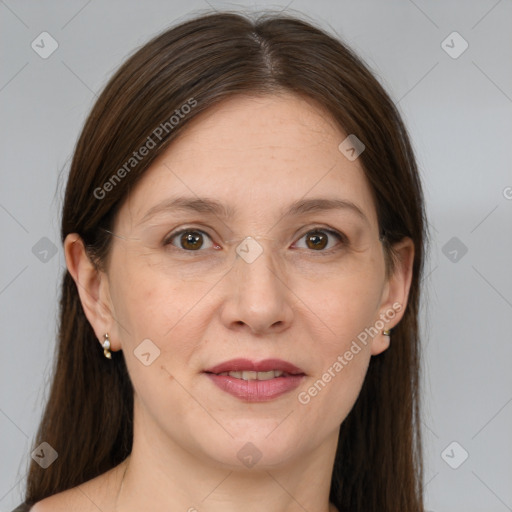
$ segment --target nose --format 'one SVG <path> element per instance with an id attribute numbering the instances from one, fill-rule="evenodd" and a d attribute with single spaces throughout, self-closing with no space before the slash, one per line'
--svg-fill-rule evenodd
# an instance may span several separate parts
<path id="1" fill-rule="evenodd" d="M 287 329 L 291 324 L 293 316 L 293 309 L 291 305 L 294 297 L 292 290 L 288 287 L 285 274 L 286 270 L 281 261 L 277 261 L 276 254 L 273 253 L 273 244 L 264 243 L 261 237 L 255 238 L 247 237 L 236 248 L 237 256 L 225 282 L 225 302 L 222 311 L 222 322 L 229 328 L 241 331 L 249 329 L 253 334 L 274 334 Z"/>

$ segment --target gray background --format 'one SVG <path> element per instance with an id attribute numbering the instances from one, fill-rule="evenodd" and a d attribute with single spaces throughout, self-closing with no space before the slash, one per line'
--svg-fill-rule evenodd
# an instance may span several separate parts
<path id="1" fill-rule="evenodd" d="M 512 169 L 512 4 L 511 0 L 451 1 L 438 2 L 415 0 L 374 1 L 294 0 L 288 8 L 309 15 L 314 22 L 348 42 L 365 59 L 397 103 L 408 125 L 421 168 L 433 243 L 424 281 L 426 302 L 421 319 L 424 336 L 424 377 L 425 487 L 427 508 L 434 511 L 497 512 L 512 510 L 512 348 L 510 326 L 512 307 Z M 0 0 L 1 47 L 0 105 L 2 118 L 0 212 L 2 248 L 0 266 L 0 308 L 2 335 L 0 366 L 0 511 L 9 511 L 20 502 L 33 439 L 47 391 L 54 350 L 59 284 L 64 261 L 58 233 L 62 193 L 74 144 L 98 92 L 129 53 L 168 26 L 189 17 L 191 11 L 211 9 L 205 1 L 58 1 L 37 2 Z M 56 51 L 44 60 L 30 45 L 45 30 L 59 43 Z M 228 3 L 211 0 L 210 5 L 217 9 L 285 8 L 287 3 L 246 2 Z M 462 55 L 463 40 L 449 35 L 456 30 L 469 45 Z M 461 465 L 465 451 L 470 455 Z"/>

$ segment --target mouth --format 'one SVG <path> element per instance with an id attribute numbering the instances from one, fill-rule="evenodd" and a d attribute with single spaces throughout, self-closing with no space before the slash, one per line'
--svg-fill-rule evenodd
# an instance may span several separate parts
<path id="1" fill-rule="evenodd" d="M 306 375 L 300 368 L 286 361 L 275 359 L 269 359 L 257 362 L 246 359 L 234 359 L 215 366 L 204 371 L 211 381 L 222 390 L 243 401 L 250 402 L 262 402 L 272 400 L 297 388 Z"/>
<path id="2" fill-rule="evenodd" d="M 268 359 L 258 362 L 247 359 L 239 358 L 226 361 L 204 371 L 208 373 L 219 375 L 229 375 L 235 378 L 246 380 L 268 380 L 274 378 L 284 376 L 306 375 L 301 369 L 287 361 L 276 359 Z"/>
<path id="3" fill-rule="evenodd" d="M 247 381 L 254 380 L 264 381 L 284 376 L 285 377 L 289 377 L 291 374 L 278 370 L 271 370 L 266 372 L 246 371 L 233 371 L 217 373 L 216 375 L 223 376 L 228 376 L 239 379 Z"/>

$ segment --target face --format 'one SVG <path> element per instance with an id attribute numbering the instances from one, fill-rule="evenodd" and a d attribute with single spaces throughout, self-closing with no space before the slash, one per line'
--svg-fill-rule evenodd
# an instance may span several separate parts
<path id="1" fill-rule="evenodd" d="M 349 161 L 337 147 L 347 137 L 317 105 L 291 94 L 228 99 L 194 120 L 170 148 L 155 161 L 123 205 L 115 221 L 111 256 L 102 283 L 111 321 L 92 318 L 97 334 L 109 331 L 113 350 L 122 349 L 135 391 L 136 422 L 165 441 L 205 460 L 240 467 L 244 455 L 261 456 L 260 465 L 286 464 L 336 440 L 339 427 L 351 409 L 361 389 L 370 358 L 388 348 L 388 338 L 380 332 L 399 323 L 408 290 L 407 272 L 398 272 L 387 278 L 374 201 L 359 160 Z M 197 202 L 198 198 L 218 202 L 222 210 Z M 186 201 L 196 200 L 196 211 L 185 205 Z M 179 196 L 181 208 L 172 207 Z"/>

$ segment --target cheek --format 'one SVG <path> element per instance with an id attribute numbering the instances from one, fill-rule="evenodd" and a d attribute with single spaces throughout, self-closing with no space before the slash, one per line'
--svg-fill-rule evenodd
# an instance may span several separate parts
<path id="1" fill-rule="evenodd" d="M 306 315 L 311 325 L 317 325 L 318 333 L 325 342 L 327 351 L 341 351 L 347 343 L 365 329 L 373 325 L 377 319 L 384 287 L 383 270 L 378 264 L 373 265 L 373 260 L 368 259 L 368 264 L 360 266 L 357 272 L 332 274 L 329 278 L 317 281 L 316 285 L 297 280 L 294 290 L 299 298 L 305 297 L 302 306 L 300 299 L 297 303 L 297 307 L 301 309 L 298 317 Z"/>
<path id="2" fill-rule="evenodd" d="M 177 285 L 175 281 L 156 276 L 150 267 L 131 265 L 126 260 L 118 267 L 123 270 L 113 275 L 113 285 L 116 293 L 111 297 L 114 303 L 119 336 L 129 375 L 140 403 L 144 404 L 143 411 L 160 411 L 172 412 L 166 409 L 172 405 L 176 414 L 181 401 L 175 398 L 181 394 L 181 387 L 177 382 L 183 382 L 182 373 L 194 353 L 195 347 L 193 341 L 198 337 L 188 328 L 186 312 L 191 308 L 187 305 L 195 295 Z M 185 392 L 182 401 L 187 397 Z"/>
<path id="3" fill-rule="evenodd" d="M 303 386 L 298 390 L 297 399 L 300 407 L 304 407 L 312 421 L 321 421 L 324 429 L 328 431 L 337 428 L 344 420 L 349 413 L 358 397 L 366 375 L 371 355 L 369 339 L 362 341 L 361 328 L 371 316 L 371 310 L 365 316 L 360 309 L 356 311 L 357 315 L 352 314 L 348 309 L 332 320 L 333 331 L 340 334 L 334 337 L 325 338 L 316 344 L 311 366 L 314 370 L 309 375 Z"/>
<path id="4" fill-rule="evenodd" d="M 361 271 L 348 276 L 343 276 L 331 280 L 323 289 L 323 293 L 317 293 L 311 296 L 308 302 L 313 305 L 315 315 L 311 317 L 311 325 L 316 325 L 309 336 L 315 341 L 315 350 L 311 352 L 311 368 L 315 370 L 300 389 L 297 397 L 300 405 L 310 409 L 314 417 L 323 416 L 328 417 L 326 428 L 334 428 L 343 421 L 356 401 L 364 381 L 371 356 L 371 343 L 374 325 L 378 317 L 382 288 L 382 269 L 377 265 L 367 265 Z"/>
<path id="5" fill-rule="evenodd" d="M 156 274 L 152 267 L 128 257 L 120 250 L 114 257 L 112 261 L 116 261 L 116 265 L 112 267 L 112 289 L 111 296 L 117 316 L 116 320 L 127 329 L 120 329 L 120 337 L 125 344 L 129 339 L 133 342 L 146 338 L 160 339 L 164 331 L 184 314 L 185 304 L 183 294 L 184 290 L 179 288 L 179 283 Z"/>
<path id="6" fill-rule="evenodd" d="M 186 287 L 180 281 L 158 273 L 151 266 L 132 263 L 127 260 L 121 260 L 116 268 L 123 269 L 112 274 L 112 287 L 115 293 L 111 294 L 115 310 L 119 336 L 129 370 L 135 372 L 133 376 L 135 382 L 142 366 L 135 356 L 147 345 L 149 351 L 159 355 L 150 368 L 164 366 L 161 377 L 166 377 L 166 372 L 181 374 L 193 356 L 202 337 L 203 321 L 197 316 L 200 308 L 196 308 L 199 300 L 206 292 L 199 283 L 187 283 Z M 151 344 L 144 340 L 151 340 Z"/>

